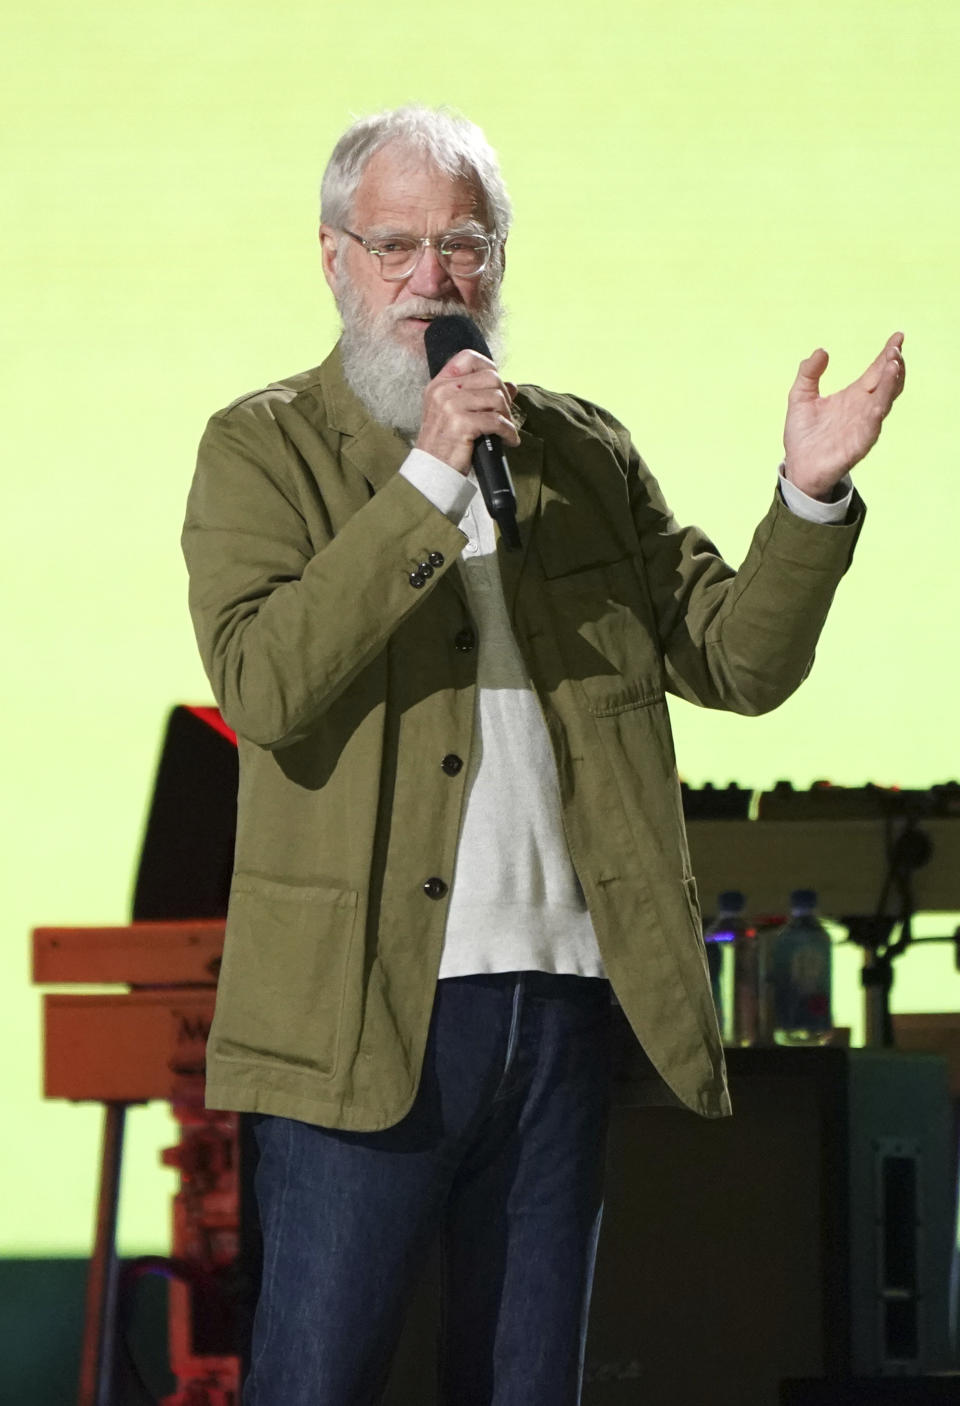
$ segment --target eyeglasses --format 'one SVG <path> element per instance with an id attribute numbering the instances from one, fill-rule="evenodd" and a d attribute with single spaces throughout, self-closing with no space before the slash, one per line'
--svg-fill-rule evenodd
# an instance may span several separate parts
<path id="1" fill-rule="evenodd" d="M 389 234 L 370 241 L 345 228 L 345 233 L 359 244 L 375 258 L 379 273 L 385 280 L 401 280 L 410 276 L 417 266 L 426 247 L 433 248 L 442 267 L 454 277 L 469 279 L 479 277 L 487 267 L 494 243 L 488 236 L 481 234 L 454 232 L 420 238 Z"/>

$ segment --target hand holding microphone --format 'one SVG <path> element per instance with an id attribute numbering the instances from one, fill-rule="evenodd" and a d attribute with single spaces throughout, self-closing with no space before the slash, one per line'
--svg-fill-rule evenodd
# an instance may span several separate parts
<path id="1" fill-rule="evenodd" d="M 491 359 L 488 346 L 476 325 L 467 316 L 446 316 L 435 319 L 426 330 L 424 340 L 432 380 L 425 393 L 423 421 L 416 445 L 466 475 L 472 462 L 487 510 L 498 524 L 505 544 L 512 549 L 521 546 L 516 523 L 516 501 L 501 441 L 516 447 L 520 441 L 509 411 L 515 389 L 503 383 Z"/>

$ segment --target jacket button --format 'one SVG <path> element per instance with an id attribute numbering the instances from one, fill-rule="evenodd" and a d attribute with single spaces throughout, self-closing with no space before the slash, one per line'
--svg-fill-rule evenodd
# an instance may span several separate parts
<path id="1" fill-rule="evenodd" d="M 454 638 L 454 644 L 457 651 L 466 653 L 470 652 L 475 648 L 476 642 L 476 636 L 474 630 L 468 626 L 458 631 Z"/>
<path id="2" fill-rule="evenodd" d="M 449 776 L 455 776 L 461 771 L 463 764 L 462 758 L 455 754 L 448 754 L 441 760 L 441 769 Z"/>
<path id="3" fill-rule="evenodd" d="M 422 587 L 425 583 L 425 579 L 418 570 L 411 573 L 408 579 L 411 586 L 418 589 Z"/>
<path id="4" fill-rule="evenodd" d="M 427 561 L 423 561 L 419 563 L 417 570 L 420 575 L 425 579 L 429 579 L 434 573 L 434 567 Z"/>
<path id="5" fill-rule="evenodd" d="M 442 898 L 447 892 L 448 885 L 439 877 L 431 877 L 423 883 L 423 892 L 430 898 L 436 900 Z"/>
<path id="6" fill-rule="evenodd" d="M 443 554 L 437 551 L 434 551 L 430 553 L 428 558 L 429 564 L 435 568 L 443 567 L 445 558 L 444 558 Z"/>

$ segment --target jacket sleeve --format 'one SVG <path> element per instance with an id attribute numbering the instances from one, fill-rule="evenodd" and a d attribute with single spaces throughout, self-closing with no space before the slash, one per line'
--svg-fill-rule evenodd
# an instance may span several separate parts
<path id="1" fill-rule="evenodd" d="M 303 738 L 333 701 L 378 653 L 408 614 L 419 606 L 461 552 L 464 535 L 399 473 L 352 512 L 342 467 L 329 450 L 330 504 L 323 500 L 316 475 L 275 417 L 254 408 L 244 414 L 229 410 L 213 417 L 202 438 L 181 541 L 190 579 L 190 608 L 201 656 L 221 712 L 235 732 L 266 748 L 280 748 Z M 410 576 L 433 552 L 444 559 L 422 586 L 411 586 Z"/>
<path id="2" fill-rule="evenodd" d="M 699 705 L 747 714 L 761 714 L 779 705 L 800 685 L 812 665 L 814 650 L 837 585 L 849 565 L 864 516 L 863 503 L 855 493 L 846 523 L 819 525 L 796 516 L 784 504 L 777 489 L 773 503 L 756 530 L 742 566 L 734 571 L 699 528 L 679 526 L 666 506 L 660 488 L 620 426 L 621 448 L 626 458 L 629 497 L 654 610 L 669 691 Z"/>

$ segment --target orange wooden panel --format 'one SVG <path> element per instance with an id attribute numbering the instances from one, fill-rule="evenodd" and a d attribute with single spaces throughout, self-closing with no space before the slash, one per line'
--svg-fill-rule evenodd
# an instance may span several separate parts
<path id="1" fill-rule="evenodd" d="M 39 983 L 77 982 L 150 986 L 173 984 L 215 985 L 224 938 L 223 921 L 197 921 L 144 923 L 107 927 L 35 928 L 33 935 L 33 980 Z"/>
<path id="2" fill-rule="evenodd" d="M 205 1047 L 214 1005 L 213 990 L 189 990 L 100 995 L 48 994 L 44 999 L 45 1033 L 44 1096 L 76 1100 L 129 1101 L 171 1099 L 184 1074 L 202 1072 L 205 1061 Z"/>

